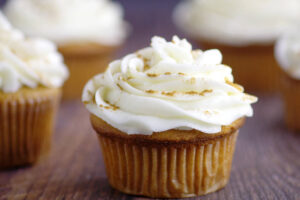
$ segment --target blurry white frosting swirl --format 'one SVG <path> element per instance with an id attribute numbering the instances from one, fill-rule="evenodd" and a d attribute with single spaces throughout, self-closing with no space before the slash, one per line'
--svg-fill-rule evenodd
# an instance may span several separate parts
<path id="1" fill-rule="evenodd" d="M 68 71 L 65 65 L 64 65 L 62 56 L 56 51 L 56 46 L 50 41 L 38 38 L 27 38 L 19 31 L 13 28 L 12 27 L 2 13 L 0 13 L 0 89 L 6 93 L 19 91 L 17 90 L 24 86 L 34 88 L 40 85 L 47 87 L 54 87 L 54 88 L 62 86 L 68 75 Z"/>
<path id="2" fill-rule="evenodd" d="M 209 50 L 204 52 L 200 50 L 192 50 L 192 46 L 185 39 L 181 40 L 175 36 L 171 42 L 168 42 L 164 39 L 160 37 L 152 37 L 151 47 L 142 49 L 121 59 L 111 63 L 105 73 L 96 76 L 87 83 L 83 92 L 82 100 L 90 112 L 102 119 L 112 126 L 128 134 L 150 134 L 154 132 L 159 132 L 171 129 L 195 129 L 207 133 L 216 133 L 221 131 L 221 126 L 230 124 L 234 121 L 245 116 L 252 116 L 253 112 L 250 104 L 256 102 L 256 97 L 245 94 L 242 87 L 232 83 L 233 79 L 231 72 L 231 68 L 221 64 L 222 56 L 218 50 Z"/>
<path id="3" fill-rule="evenodd" d="M 300 79 L 300 26 L 299 28 L 291 30 L 284 34 L 277 42 L 275 48 L 275 56 L 277 60 L 277 61 L 284 71 L 285 71 L 291 76 L 296 79 Z"/>
<path id="4" fill-rule="evenodd" d="M 216 0 L 186 0 L 179 4 L 174 13 L 174 19 L 176 24 L 183 30 L 195 38 L 205 39 L 217 42 L 236 46 L 240 46 L 252 44 L 268 44 L 273 43 L 284 30 L 298 22 L 300 18 L 300 0 Z"/>
<path id="5" fill-rule="evenodd" d="M 31 36 L 40 36 L 52 40 L 58 44 L 88 42 L 99 43 L 103 45 L 118 45 L 123 42 L 127 34 L 127 25 L 123 20 L 123 11 L 120 5 L 109 0 L 10 0 L 5 7 L 4 11 L 11 23 L 25 33 Z"/>

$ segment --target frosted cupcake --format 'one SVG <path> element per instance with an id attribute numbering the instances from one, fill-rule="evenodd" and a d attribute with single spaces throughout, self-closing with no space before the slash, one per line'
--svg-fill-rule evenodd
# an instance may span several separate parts
<path id="1" fill-rule="evenodd" d="M 204 49 L 217 48 L 222 51 L 224 58 L 224 62 L 232 67 L 234 76 L 236 77 L 236 81 L 244 86 L 246 90 L 251 90 L 259 92 L 268 92 L 277 90 L 279 72 L 277 68 L 273 53 L 273 47 L 276 40 L 286 29 L 294 25 L 300 18 L 300 1 L 296 0 L 290 0 L 288 3 L 283 0 L 254 0 L 250 1 L 246 0 L 192 0 L 190 1 L 185 1 L 179 4 L 175 11 L 174 16 L 175 23 L 184 31 L 199 43 Z"/>
<path id="2" fill-rule="evenodd" d="M 107 0 L 49 0 L 10 0 L 4 8 L 5 13 L 12 24 L 28 35 L 33 36 L 41 36 L 49 39 L 55 42 L 58 46 L 60 51 L 63 55 L 66 63 L 70 70 L 70 78 L 64 86 L 64 98 L 69 99 L 80 97 L 84 84 L 90 77 L 102 71 L 104 71 L 114 52 L 124 41 L 127 34 L 127 24 L 122 20 L 123 12 L 121 6 L 114 2 Z"/>
<path id="3" fill-rule="evenodd" d="M 61 88 L 68 75 L 67 67 L 63 64 L 63 58 L 56 50 L 56 46 L 51 42 L 43 39 L 35 38 L 26 38 L 20 31 L 13 29 L 4 16 L 0 13 L 0 110 L 0 168 L 5 168 L 23 165 L 32 164 L 36 162 L 49 151 L 50 147 L 55 117 L 61 94 Z"/>
<path id="4" fill-rule="evenodd" d="M 218 50 L 192 50 L 192 46 L 185 39 L 181 40 L 177 37 L 173 38 L 172 42 L 168 42 L 164 39 L 159 37 L 152 37 L 151 47 L 142 49 L 121 59 L 110 63 L 105 73 L 97 75 L 88 82 L 83 92 L 82 100 L 91 114 L 91 122 L 98 135 L 104 157 L 109 182 L 115 188 L 126 193 L 154 197 L 165 197 L 170 198 L 189 197 L 206 194 L 217 190 L 225 186 L 229 179 L 231 165 L 235 144 L 239 129 L 242 125 L 246 116 L 252 116 L 253 112 L 251 106 L 258 99 L 244 93 L 242 87 L 233 83 L 233 78 L 230 67 L 221 64 L 222 56 Z"/>
<path id="5" fill-rule="evenodd" d="M 280 85 L 281 91 L 285 106 L 285 117 L 286 123 L 289 129 L 296 131 L 300 131 L 300 28 L 290 31 L 282 36 L 277 42 L 275 48 L 275 52 L 276 58 L 281 68 L 281 80 Z"/>

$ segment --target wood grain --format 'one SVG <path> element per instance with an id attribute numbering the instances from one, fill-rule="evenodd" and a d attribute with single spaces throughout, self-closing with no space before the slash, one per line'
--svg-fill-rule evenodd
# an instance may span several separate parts
<path id="1" fill-rule="evenodd" d="M 58 199 L 145 199 L 145 198 L 126 195 L 111 188 L 108 183 L 98 141 L 96 135 L 92 130 L 87 112 L 79 100 L 62 103 L 57 120 L 57 125 L 53 141 L 53 147 L 50 155 L 35 166 L 0 172 L 0 199 Z M 224 199 L 233 200 L 237 199 L 250 200 L 261 199 L 300 200 L 300 134 L 294 134 L 286 130 L 283 121 L 283 113 L 281 99 L 277 96 L 261 96 L 258 103 L 254 106 L 255 110 L 255 116 L 249 119 L 241 130 L 238 138 L 231 176 L 229 183 L 224 189 L 217 192 L 197 199 L 207 200 Z M 132 31 L 130 36 L 118 56 L 122 56 L 139 48 L 147 46 L 152 35 L 160 35 L 169 38 L 174 34 L 182 35 L 174 26 L 171 19 L 171 12 L 178 0 L 166 0 L 162 1 L 156 0 L 149 1 L 133 0 L 121 1 L 125 8 L 127 20 L 132 24 Z"/>
<path id="2" fill-rule="evenodd" d="M 91 127 L 87 111 L 79 101 L 69 101 L 62 104 L 59 115 L 52 151 L 49 156 L 35 166 L 0 172 L 0 199 L 144 199 L 123 194 L 111 188 L 108 183 L 102 157 L 96 136 Z M 223 190 L 206 196 L 200 199 L 296 199 L 300 199 L 300 136 L 287 131 L 284 125 L 280 98 L 275 97 L 261 97 L 259 102 L 255 107 L 255 116 L 247 121 L 238 138 L 235 156 L 233 164 L 230 182 Z"/>

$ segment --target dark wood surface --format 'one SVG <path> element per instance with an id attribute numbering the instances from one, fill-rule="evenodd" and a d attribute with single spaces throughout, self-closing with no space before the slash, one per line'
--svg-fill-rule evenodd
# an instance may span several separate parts
<path id="1" fill-rule="evenodd" d="M 79 101 L 63 102 L 58 117 L 58 122 L 54 139 L 52 151 L 49 156 L 35 166 L 0 172 L 0 199 L 121 199 L 142 199 L 137 197 L 123 194 L 111 188 L 108 183 L 97 138 L 90 125 L 88 113 Z M 245 125 L 241 130 L 238 140 L 229 184 L 224 189 L 212 194 L 207 195 L 200 199 L 250 199 L 300 199 L 300 134 L 294 134 L 286 130 L 283 123 L 280 99 L 275 96 L 270 97 L 261 97 L 259 102 L 255 106 L 255 116 L 248 119 Z"/>
<path id="2" fill-rule="evenodd" d="M 53 141 L 53 147 L 50 155 L 35 166 L 0 172 L 0 199 L 111 199 L 144 199 L 141 197 L 136 197 L 123 194 L 111 188 L 107 180 L 103 160 L 96 135 L 91 128 L 87 112 L 79 100 L 62 103 L 57 120 L 57 125 Z M 232 200 L 239 199 L 261 199 L 300 200 L 300 134 L 294 134 L 286 130 L 283 121 L 283 110 L 280 98 L 275 96 L 262 96 L 254 107 L 255 111 L 255 117 L 247 119 L 245 126 L 241 129 L 237 144 L 230 181 L 225 188 L 217 192 L 198 198 L 204 200 L 227 199 Z M 124 47 L 117 55 L 121 56 L 147 45 L 152 35 L 160 35 L 169 38 L 174 34 L 182 35 L 173 25 L 170 17 L 172 9 L 177 0 L 151 1 L 127 0 L 122 2 L 126 10 L 126 18 L 132 23 L 132 33 Z"/>

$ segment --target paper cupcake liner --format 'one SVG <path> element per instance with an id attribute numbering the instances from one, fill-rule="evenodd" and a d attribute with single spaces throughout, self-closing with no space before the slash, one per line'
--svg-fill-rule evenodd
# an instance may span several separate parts
<path id="1" fill-rule="evenodd" d="M 63 90 L 63 99 L 67 100 L 70 99 L 80 99 L 82 94 L 83 87 L 87 82 L 89 80 L 94 76 L 105 71 L 108 65 L 111 60 L 113 54 L 117 48 L 117 47 L 102 46 L 98 44 L 91 44 L 85 43 L 87 44 L 70 44 L 59 47 L 59 52 L 64 56 L 64 60 L 69 69 L 70 75 L 69 79 L 64 83 Z"/>
<path id="2" fill-rule="evenodd" d="M 50 150 L 51 139 L 54 123 L 54 116 L 57 109 L 60 93 L 60 89 L 41 89 L 37 90 L 33 89 L 22 89 L 14 94 L 7 94 L 1 93 L 0 96 L 0 168 L 6 168 L 13 167 L 35 163 L 37 161 Z"/>
<path id="3" fill-rule="evenodd" d="M 216 48 L 220 50 L 223 56 L 223 63 L 231 67 L 232 68 L 236 83 L 243 85 L 246 91 L 265 92 L 277 92 L 279 83 L 279 72 L 276 61 L 274 55 L 273 45 L 265 46 L 260 46 L 234 47 L 228 46 L 210 43 L 209 42 L 199 41 L 200 46 L 205 49 L 209 49 Z"/>
<path id="4" fill-rule="evenodd" d="M 183 146 L 175 146 L 171 144 L 164 146 L 143 145 L 128 143 L 128 140 L 123 140 L 98 134 L 99 140 L 101 145 L 109 181 L 113 187 L 125 193 L 153 197 L 176 198 L 189 197 L 207 194 L 215 191 L 224 187 L 229 180 L 232 160 L 238 131 L 216 139 L 204 144 L 197 144 L 193 143 Z"/>
<path id="5" fill-rule="evenodd" d="M 76 58 L 73 57 L 69 58 L 65 58 L 65 62 L 69 69 L 70 75 L 69 79 L 66 81 L 63 87 L 63 99 L 80 99 L 84 85 L 86 84 L 89 79 L 98 74 L 104 72 L 111 59 L 111 56 L 107 55 L 102 55 L 104 56 L 94 56 L 90 58 L 88 57 L 82 57 Z"/>
<path id="6" fill-rule="evenodd" d="M 284 102 L 285 112 L 285 121 L 288 128 L 293 131 L 297 131 L 300 132 L 300 80 L 298 80 L 294 79 L 282 71 L 281 74 L 281 91 Z"/>

